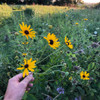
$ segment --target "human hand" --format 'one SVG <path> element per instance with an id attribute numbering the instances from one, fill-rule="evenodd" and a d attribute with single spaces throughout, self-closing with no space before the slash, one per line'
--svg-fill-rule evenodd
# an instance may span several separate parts
<path id="1" fill-rule="evenodd" d="M 21 72 L 20 74 L 19 74 L 15 76 L 10 79 L 9 80 L 7 88 L 5 95 L 4 100 L 21 100 L 25 92 L 25 91 L 29 91 L 31 89 L 28 87 L 32 87 L 34 85 L 32 83 L 28 83 L 34 80 L 32 73 L 31 73 L 21 81 L 19 80 L 22 79 L 23 76 Z"/>

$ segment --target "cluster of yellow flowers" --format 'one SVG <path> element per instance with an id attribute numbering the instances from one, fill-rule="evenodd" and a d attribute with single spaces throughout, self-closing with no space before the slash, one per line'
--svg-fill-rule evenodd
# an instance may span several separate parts
<path id="1" fill-rule="evenodd" d="M 35 33 L 37 32 L 33 31 L 32 30 L 30 27 L 30 25 L 28 26 L 23 23 L 25 22 L 22 22 L 22 25 L 20 24 L 21 31 L 18 32 L 22 33 L 23 36 L 26 36 L 27 40 L 29 36 L 30 38 L 34 39 L 32 38 L 35 37 Z M 45 38 L 48 42 L 49 46 L 53 48 L 54 49 L 55 49 L 60 46 L 60 42 L 58 42 L 58 38 L 52 33 L 53 34 L 48 33 L 47 37 L 44 37 L 44 40 Z M 67 46 L 71 49 L 73 49 L 73 45 L 71 44 L 70 39 L 69 41 L 67 37 L 65 37 L 65 42 Z M 24 43 L 24 42 L 21 44 L 28 44 L 28 42 Z M 50 27 L 51 27 L 51 26 L 50 25 Z"/>
<path id="2" fill-rule="evenodd" d="M 36 67 L 35 64 L 36 60 L 32 61 L 32 58 L 31 58 L 28 60 L 24 59 L 24 64 L 25 65 L 21 64 L 22 67 L 20 68 L 16 68 L 19 70 L 23 70 L 24 68 L 23 77 L 25 77 L 25 73 L 27 76 L 29 74 L 28 70 L 33 71 L 31 72 L 35 71 L 32 69 Z M 31 38 L 33 39 L 33 36 L 34 38 L 36 33 L 37 32 L 33 31 L 34 30 L 30 28 L 30 25 L 28 26 L 24 24 L 24 23 L 23 21 L 21 26 L 21 24 L 19 24 L 21 29 L 22 30 L 18 32 L 22 33 L 23 36 L 26 36 L 27 40 L 29 36 Z M 52 33 L 53 34 L 48 33 L 47 37 L 44 37 L 44 39 L 46 39 L 50 47 L 54 49 L 58 48 L 60 46 L 60 42 L 59 42 L 57 37 Z M 69 41 L 67 37 L 65 37 L 65 44 L 71 49 L 73 49 L 73 45 L 71 44 L 70 39 Z M 90 75 L 89 74 L 87 75 L 86 71 L 85 73 L 81 72 L 80 76 L 81 74 L 81 79 L 89 79 L 86 77 Z M 28 53 L 23 53 L 23 56 L 26 56 L 27 54 Z M 24 42 L 21 44 L 28 44 L 28 42 Z"/>
<path id="3" fill-rule="evenodd" d="M 82 20 L 86 21 L 89 19 L 85 18 Z M 77 25 L 79 25 L 79 23 L 74 23 Z"/>

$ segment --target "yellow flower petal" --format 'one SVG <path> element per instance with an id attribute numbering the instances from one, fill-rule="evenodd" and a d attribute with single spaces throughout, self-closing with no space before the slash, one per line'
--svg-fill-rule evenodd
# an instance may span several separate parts
<path id="1" fill-rule="evenodd" d="M 23 77 L 25 77 L 26 69 L 26 67 L 23 73 Z"/>
<path id="2" fill-rule="evenodd" d="M 28 59 L 28 64 L 31 63 L 32 59 L 31 57 L 29 61 Z"/>
<path id="3" fill-rule="evenodd" d="M 24 60 L 24 64 L 28 63 L 27 62 L 25 58 Z"/>
<path id="4" fill-rule="evenodd" d="M 25 68 L 23 67 L 19 67 L 21 68 L 17 68 L 17 70 L 23 70 Z"/>
<path id="5" fill-rule="evenodd" d="M 35 71 L 31 68 L 27 68 L 32 72 L 33 72 Z"/>
<path id="6" fill-rule="evenodd" d="M 27 77 L 29 74 L 28 69 L 26 67 L 26 72 L 25 70 Z"/>

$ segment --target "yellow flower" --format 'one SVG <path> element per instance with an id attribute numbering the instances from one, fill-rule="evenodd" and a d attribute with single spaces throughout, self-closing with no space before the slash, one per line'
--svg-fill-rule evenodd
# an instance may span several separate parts
<path id="1" fill-rule="evenodd" d="M 85 80 L 89 80 L 88 75 L 89 77 L 89 72 L 88 74 L 85 70 L 85 72 L 81 71 L 80 75 L 81 77 L 81 79 Z"/>
<path id="2" fill-rule="evenodd" d="M 65 42 L 67 46 L 71 49 L 73 49 L 73 45 L 71 44 L 70 39 L 69 41 L 67 37 L 65 37 Z"/>
<path id="3" fill-rule="evenodd" d="M 24 56 L 25 56 L 28 54 L 26 53 L 21 54 Z"/>
<path id="4" fill-rule="evenodd" d="M 28 27 L 27 24 L 25 26 L 23 21 L 21 26 L 21 24 L 19 24 L 21 29 L 22 30 L 18 32 L 22 33 L 22 34 L 24 37 L 25 35 L 28 40 L 28 36 L 33 39 L 34 36 L 35 38 L 35 33 L 37 32 L 31 30 L 33 29 L 30 29 L 30 24 Z"/>
<path id="5" fill-rule="evenodd" d="M 69 80 L 72 80 L 72 75 L 70 78 L 69 76 Z"/>
<path id="6" fill-rule="evenodd" d="M 80 23 L 75 23 L 77 25 Z"/>
<path id="7" fill-rule="evenodd" d="M 83 19 L 86 21 L 89 19 L 85 18 Z"/>
<path id="8" fill-rule="evenodd" d="M 48 25 L 49 29 L 52 29 L 53 26 L 52 25 Z"/>
<path id="9" fill-rule="evenodd" d="M 68 16 L 67 14 L 66 16 Z"/>
<path id="10" fill-rule="evenodd" d="M 22 67 L 21 68 L 17 68 L 17 70 L 23 70 L 24 68 L 23 77 L 25 77 L 25 75 L 29 75 L 28 69 L 29 70 L 33 72 L 34 72 L 34 69 L 32 68 L 36 68 L 35 64 L 36 60 L 32 61 L 32 58 L 31 58 L 28 60 L 24 59 L 24 64 L 25 65 L 21 64 Z"/>
<path id="11" fill-rule="evenodd" d="M 60 46 L 60 42 L 58 42 L 58 38 L 56 38 L 56 37 L 52 32 L 51 36 L 50 33 L 47 35 L 48 36 L 43 38 L 46 39 L 48 42 L 49 46 L 53 48 L 54 49 L 55 49 Z"/>
<path id="12" fill-rule="evenodd" d="M 30 42 L 22 42 L 22 44 L 28 44 Z"/>

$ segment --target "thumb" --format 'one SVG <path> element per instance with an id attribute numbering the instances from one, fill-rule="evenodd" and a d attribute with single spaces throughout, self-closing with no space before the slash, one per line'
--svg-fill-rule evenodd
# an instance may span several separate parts
<path id="1" fill-rule="evenodd" d="M 34 75 L 30 74 L 22 80 L 21 83 L 25 84 L 26 87 L 28 85 L 30 81 L 34 80 L 33 76 Z"/>

